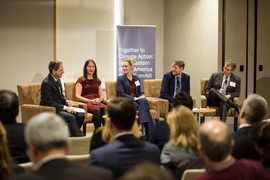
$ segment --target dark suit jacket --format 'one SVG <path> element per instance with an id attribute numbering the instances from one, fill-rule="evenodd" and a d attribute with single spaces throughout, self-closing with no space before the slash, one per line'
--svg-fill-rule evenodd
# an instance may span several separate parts
<path id="1" fill-rule="evenodd" d="M 15 180 L 77 180 L 75 179 L 82 180 L 108 180 L 112 179 L 112 173 L 108 170 L 103 168 L 92 166 L 83 166 L 71 163 L 64 159 L 53 159 L 43 164 L 39 169 L 35 171 L 35 170 L 30 173 L 26 173 L 21 175 L 15 176 L 10 179 Z"/>
<path id="2" fill-rule="evenodd" d="M 131 94 L 131 93 L 129 81 L 126 76 L 127 75 L 122 75 L 117 77 L 117 87 L 118 95 L 121 96 L 130 98 L 132 100 L 135 98 L 129 94 Z M 141 88 L 141 87 L 139 84 L 137 87 L 135 83 L 136 95 L 136 97 L 138 97 L 142 95 Z M 140 80 L 138 76 L 134 75 L 132 75 L 132 79 L 134 80 L 134 84 L 137 80 L 140 84 Z"/>
<path id="3" fill-rule="evenodd" d="M 56 107 L 56 111 L 58 112 L 63 111 L 63 108 L 66 103 L 67 98 L 61 93 L 60 93 L 58 84 L 55 81 L 53 77 L 49 74 L 48 75 L 43 81 L 41 85 L 41 98 L 40 105 L 51 106 Z M 62 93 L 62 86 L 60 86 L 61 90 Z M 59 81 L 60 85 L 61 83 L 60 78 Z"/>
<path id="4" fill-rule="evenodd" d="M 261 160 L 261 157 L 256 150 L 254 145 L 250 137 L 250 131 L 252 127 L 253 126 L 248 126 L 250 127 L 243 127 L 233 134 L 233 137 L 235 141 L 235 144 L 233 148 L 232 155 L 237 159 L 245 158 L 254 160 L 259 161 Z"/>
<path id="5" fill-rule="evenodd" d="M 145 161 L 149 161 L 160 164 L 160 156 L 158 147 L 146 141 L 137 139 L 134 135 L 130 134 L 126 134 L 128 135 L 123 135 L 118 137 L 110 143 L 92 151 L 88 161 L 88 164 L 98 165 L 110 169 L 113 173 L 115 178 L 119 177 L 121 174 L 130 169 L 139 163 Z"/>
<path id="6" fill-rule="evenodd" d="M 29 162 L 29 159 L 26 152 L 27 148 L 27 146 L 25 142 L 24 134 L 25 124 L 21 123 L 19 123 L 13 122 L 15 123 L 8 124 L 4 124 L 4 127 L 6 131 L 7 137 L 7 141 L 9 150 L 12 158 L 15 162 L 16 163 L 22 163 Z"/>
<path id="7" fill-rule="evenodd" d="M 241 82 L 241 78 L 235 75 L 236 74 L 231 74 L 230 79 L 230 81 L 228 83 L 227 89 L 226 90 L 226 94 L 230 94 L 232 100 L 235 97 L 239 97 L 240 93 Z M 223 72 L 216 72 L 218 73 L 213 73 L 210 78 L 207 85 L 205 90 L 205 94 L 207 95 L 210 89 L 213 88 L 217 90 L 219 90 L 222 86 L 223 74 L 224 76 Z M 231 86 L 230 87 L 230 82 L 233 82 L 235 83 L 235 87 Z"/>
<path id="8" fill-rule="evenodd" d="M 162 85 L 160 93 L 160 98 L 166 99 L 169 100 L 170 103 L 172 103 L 175 90 L 175 76 L 171 73 L 173 72 L 169 72 L 165 74 L 164 75 L 162 81 Z M 184 91 L 190 94 L 190 77 L 189 75 L 182 72 L 181 77 L 181 91 Z"/>

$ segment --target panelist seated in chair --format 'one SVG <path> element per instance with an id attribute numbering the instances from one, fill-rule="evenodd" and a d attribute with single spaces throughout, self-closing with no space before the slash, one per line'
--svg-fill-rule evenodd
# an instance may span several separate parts
<path id="1" fill-rule="evenodd" d="M 103 124 L 104 126 L 104 121 L 102 117 L 105 113 L 105 111 L 106 105 L 102 103 L 102 102 L 104 98 L 102 91 L 101 85 L 101 81 L 98 77 L 97 72 L 97 67 L 95 61 L 91 59 L 88 59 L 85 63 L 83 69 L 83 76 L 82 76 L 77 80 L 76 85 L 76 99 L 81 102 L 87 103 L 87 110 L 88 112 L 93 114 L 93 121 L 95 128 L 95 130 Z"/>
<path id="2" fill-rule="evenodd" d="M 185 65 L 184 61 L 178 59 L 173 62 L 171 71 L 165 74 L 164 75 L 162 81 L 162 85 L 160 93 L 160 98 L 167 99 L 169 102 L 169 111 L 173 110 L 172 109 L 172 105 L 174 96 L 179 92 L 181 91 L 188 92 L 186 93 L 190 94 L 190 76 L 187 74 L 182 72 L 184 71 Z"/>
<path id="3" fill-rule="evenodd" d="M 236 63 L 235 62 L 231 60 L 227 60 L 225 64 L 223 72 L 217 72 L 212 74 L 210 78 L 206 87 L 205 92 L 207 100 L 207 106 L 212 106 L 219 107 L 220 111 L 220 120 L 226 122 L 228 109 L 232 107 L 236 109 L 236 110 L 239 115 L 241 107 L 232 101 L 235 97 L 239 97 L 240 93 L 241 82 L 241 78 L 233 73 L 236 67 Z"/>
<path id="4" fill-rule="evenodd" d="M 118 95 L 124 97 L 126 97 L 132 100 L 134 104 L 137 108 L 139 112 L 139 123 L 143 125 L 145 127 L 146 135 L 148 135 L 152 131 L 154 127 L 154 123 L 150 113 L 150 109 L 147 101 L 144 94 L 141 91 L 141 89 L 140 80 L 138 76 L 132 74 L 136 60 L 132 59 L 127 59 L 123 61 L 122 65 L 122 69 L 124 73 L 124 75 L 118 76 L 117 79 L 117 87 Z"/>
<path id="5" fill-rule="evenodd" d="M 62 87 L 60 79 L 64 73 L 63 63 L 60 61 L 55 60 L 57 61 L 50 61 L 48 69 L 49 69 L 49 73 L 47 77 L 42 81 L 41 88 L 41 98 L 40 105 L 48 106 L 52 106 L 56 108 L 56 113 L 62 117 L 68 124 L 70 135 L 76 137 L 80 136 L 84 136 L 83 132 L 80 129 L 83 124 L 84 120 L 85 117 L 83 113 L 78 113 L 71 108 L 72 104 L 72 102 L 67 99 L 62 92 Z"/>

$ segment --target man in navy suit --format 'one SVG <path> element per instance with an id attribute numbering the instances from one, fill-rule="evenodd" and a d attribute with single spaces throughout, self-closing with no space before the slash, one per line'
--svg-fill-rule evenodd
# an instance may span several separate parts
<path id="1" fill-rule="evenodd" d="M 110 143 L 106 145 L 96 149 L 92 151 L 88 162 L 89 166 L 91 164 L 101 166 L 110 169 L 113 173 L 115 178 L 119 177 L 122 174 L 136 165 L 144 161 L 148 161 L 160 164 L 160 159 L 159 150 L 157 146 L 146 141 L 138 139 L 132 134 L 131 129 L 135 121 L 136 113 L 136 108 L 130 99 L 123 97 L 119 97 L 109 102 L 107 106 L 107 111 L 108 117 L 106 123 L 109 123 L 110 130 L 114 136 L 114 140 Z"/>
<path id="2" fill-rule="evenodd" d="M 172 70 L 164 75 L 163 77 L 161 90 L 160 93 L 160 98 L 167 99 L 169 102 L 169 112 L 170 110 L 171 112 L 173 99 L 177 92 L 184 91 L 190 94 L 190 76 L 187 74 L 183 73 L 184 67 L 185 69 L 185 64 L 183 60 L 178 59 L 174 61 L 174 62 L 172 65 Z"/>
<path id="3" fill-rule="evenodd" d="M 75 137 L 84 136 L 83 132 L 80 129 L 84 121 L 85 117 L 83 113 L 78 113 L 71 108 L 72 104 L 72 102 L 66 98 L 62 92 L 62 87 L 60 79 L 64 73 L 63 63 L 60 61 L 55 60 L 57 61 L 50 61 L 49 66 L 48 68 L 50 73 L 48 75 L 43 81 L 41 85 L 41 98 L 40 105 L 48 106 L 52 106 L 56 108 L 56 113 L 62 117 L 68 124 L 69 129 L 70 131 L 70 135 Z"/>
<path id="4" fill-rule="evenodd" d="M 220 111 L 220 120 L 226 122 L 227 114 L 227 112 L 230 107 L 234 107 L 238 113 L 239 115 L 241 107 L 239 106 L 235 103 L 232 102 L 235 97 L 239 97 L 240 93 L 241 82 L 241 78 L 234 74 L 233 73 L 236 67 L 236 63 L 235 62 L 231 60 L 227 60 L 225 64 L 223 72 L 221 72 L 213 73 L 210 78 L 206 87 L 205 92 L 207 100 L 207 105 L 210 106 L 215 106 L 219 107 Z"/>
<path id="5" fill-rule="evenodd" d="M 242 158 L 255 160 L 259 161 L 261 160 L 261 156 L 259 154 L 256 150 L 255 145 L 254 145 L 250 136 L 250 132 L 254 124 L 259 123 L 264 119 L 268 108 L 266 100 L 262 96 L 255 94 L 250 94 L 245 101 L 244 100 L 243 106 L 239 115 L 239 124 L 240 122 L 239 130 L 233 134 L 233 139 L 234 137 L 235 144 L 233 148 L 232 154 L 236 159 L 240 159 Z"/>

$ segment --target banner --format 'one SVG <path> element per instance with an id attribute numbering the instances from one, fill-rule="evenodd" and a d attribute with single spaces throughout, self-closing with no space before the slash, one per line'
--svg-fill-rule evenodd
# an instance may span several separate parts
<path id="1" fill-rule="evenodd" d="M 117 26 L 116 49 L 117 53 L 116 64 L 116 70 L 117 76 L 123 75 L 122 66 L 122 61 L 128 58 L 135 59 L 137 61 L 134 67 L 133 74 L 134 74 L 140 77 L 142 92 L 143 90 L 143 79 L 155 79 L 155 55 L 156 33 L 156 26 Z"/>

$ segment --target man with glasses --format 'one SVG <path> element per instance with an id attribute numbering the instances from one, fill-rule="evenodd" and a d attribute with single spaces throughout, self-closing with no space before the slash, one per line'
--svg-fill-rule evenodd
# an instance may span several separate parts
<path id="1" fill-rule="evenodd" d="M 170 110 L 171 112 L 173 99 L 176 94 L 181 91 L 188 92 L 186 93 L 190 94 L 190 76 L 187 74 L 182 72 L 184 71 L 185 65 L 184 61 L 178 59 L 174 61 L 174 62 L 172 65 L 171 71 L 163 75 L 162 85 L 160 93 L 160 98 L 167 99 L 169 102 L 169 112 Z"/>
<path id="2" fill-rule="evenodd" d="M 41 98 L 40 105 L 48 106 L 52 106 L 56 108 L 56 113 L 62 117 L 68 124 L 70 135 L 75 137 L 84 136 L 82 131 L 80 129 L 84 121 L 85 117 L 83 113 L 78 113 L 71 108 L 72 104 L 72 102 L 68 100 L 67 99 L 62 92 L 62 87 L 60 79 L 64 73 L 63 63 L 60 61 L 55 60 L 57 61 L 50 61 L 48 69 L 49 69 L 49 73 L 48 75 L 43 81 L 41 85 Z"/>
<path id="3" fill-rule="evenodd" d="M 207 100 L 207 105 L 210 106 L 214 106 L 219 107 L 220 111 L 220 120 L 226 122 L 227 114 L 228 109 L 232 107 L 235 108 L 239 115 L 241 108 L 240 110 L 241 107 L 235 103 L 232 102 L 235 97 L 239 97 L 240 94 L 241 78 L 233 73 L 236 67 L 236 63 L 235 62 L 231 60 L 227 60 L 223 69 L 223 72 L 217 72 L 212 74 L 207 84 L 205 92 Z"/>

